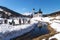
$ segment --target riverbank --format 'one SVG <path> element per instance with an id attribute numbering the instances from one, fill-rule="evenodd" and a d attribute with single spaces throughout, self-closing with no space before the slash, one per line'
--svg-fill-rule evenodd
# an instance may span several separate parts
<path id="1" fill-rule="evenodd" d="M 48 27 L 47 27 L 49 31 L 49 34 L 47 34 L 40 36 L 37 37 L 32 39 L 33 40 L 43 40 L 41 39 L 49 40 L 49 36 L 50 37 L 56 34 L 56 31 L 52 28 L 51 27 L 49 23 L 47 23 L 48 25 Z"/>
<path id="2" fill-rule="evenodd" d="M 40 40 L 44 39 L 48 40 L 49 38 L 50 37 L 56 34 L 56 31 L 52 28 L 51 28 L 49 23 L 46 24 L 48 24 L 47 29 L 48 27 L 49 33 L 48 34 L 40 35 L 32 37 L 31 33 L 30 32 L 22 36 L 15 38 L 13 39 L 16 40 Z M 12 39 L 11 38 L 11 40 L 12 40 Z"/>

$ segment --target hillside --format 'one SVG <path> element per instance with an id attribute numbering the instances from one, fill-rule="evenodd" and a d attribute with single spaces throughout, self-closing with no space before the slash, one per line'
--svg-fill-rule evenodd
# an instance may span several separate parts
<path id="1" fill-rule="evenodd" d="M 10 9 L 6 7 L 0 6 L 0 15 L 1 13 L 5 16 L 2 17 L 8 16 L 6 17 L 31 17 L 29 16 L 23 15 Z M 12 15 L 7 15 L 10 14 Z M 6 15 L 6 13 L 7 13 L 7 14 Z"/>
<path id="2" fill-rule="evenodd" d="M 54 17 L 60 15 L 60 11 L 56 11 L 58 12 L 55 12 L 48 14 L 43 15 L 43 17 L 49 17 L 47 16 Z"/>

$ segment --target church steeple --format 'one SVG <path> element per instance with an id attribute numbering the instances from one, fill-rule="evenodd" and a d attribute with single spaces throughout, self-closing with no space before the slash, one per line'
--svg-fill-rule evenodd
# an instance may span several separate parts
<path id="1" fill-rule="evenodd" d="M 38 12 L 39 13 L 43 14 L 42 13 L 41 9 L 40 8 Z"/>
<path id="2" fill-rule="evenodd" d="M 35 8 L 32 9 L 35 10 Z"/>

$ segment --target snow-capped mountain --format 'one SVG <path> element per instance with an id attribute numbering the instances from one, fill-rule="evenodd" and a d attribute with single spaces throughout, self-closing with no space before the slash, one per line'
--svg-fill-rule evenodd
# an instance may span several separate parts
<path id="1" fill-rule="evenodd" d="M 6 7 L 2 6 L 0 6 L 0 15 L 4 15 L 0 17 L 4 18 L 15 17 L 29 17 L 31 16 L 23 15 L 10 9 Z"/>

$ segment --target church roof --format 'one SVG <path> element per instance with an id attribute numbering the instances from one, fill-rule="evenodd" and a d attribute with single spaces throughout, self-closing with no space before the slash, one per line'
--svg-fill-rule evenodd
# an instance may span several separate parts
<path id="1" fill-rule="evenodd" d="M 41 9 L 40 8 L 38 12 L 34 12 L 34 14 L 40 13 L 41 15 L 42 13 Z"/>
<path id="2" fill-rule="evenodd" d="M 39 9 L 38 13 L 42 13 L 41 9 Z"/>

